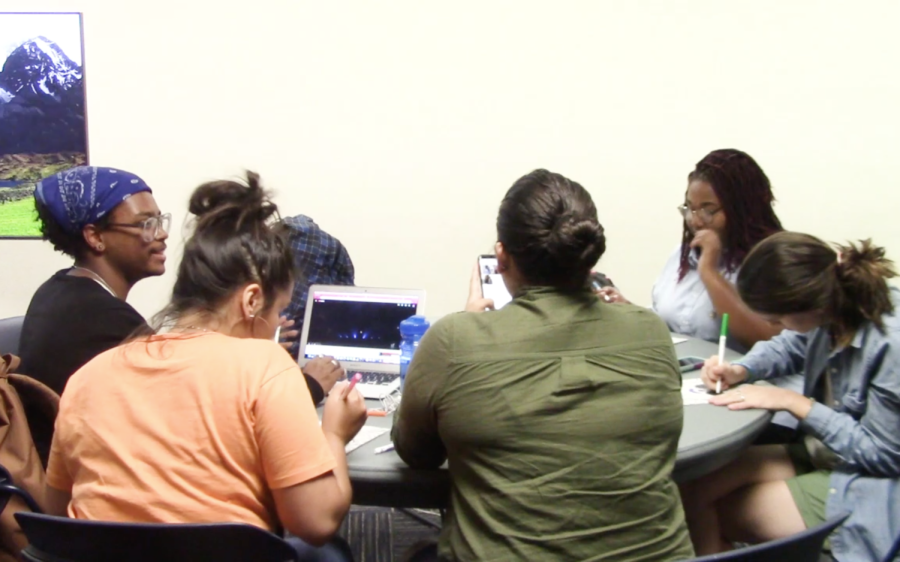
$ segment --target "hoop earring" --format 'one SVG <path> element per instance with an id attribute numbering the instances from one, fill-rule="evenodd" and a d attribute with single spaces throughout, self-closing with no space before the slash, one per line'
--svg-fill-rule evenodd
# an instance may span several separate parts
<path id="1" fill-rule="evenodd" d="M 257 318 L 256 314 L 252 314 L 248 316 L 251 323 L 250 328 L 250 333 L 251 337 L 256 338 L 256 329 L 255 331 L 256 322 L 255 322 Z M 263 321 L 268 328 L 270 325 L 267 320 L 263 316 L 258 318 Z M 268 338 L 268 336 L 265 337 Z"/>

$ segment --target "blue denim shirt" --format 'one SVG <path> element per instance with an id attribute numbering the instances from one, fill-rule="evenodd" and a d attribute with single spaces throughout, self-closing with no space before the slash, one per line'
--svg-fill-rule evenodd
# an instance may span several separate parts
<path id="1" fill-rule="evenodd" d="M 848 346 L 832 351 L 828 330 L 820 328 L 805 334 L 787 331 L 769 341 L 757 343 L 746 357 L 735 363 L 747 367 L 750 382 L 803 371 L 807 372 L 804 394 L 822 400 L 819 383 L 822 376 L 830 376 L 834 400 L 832 404 L 815 403 L 807 417 L 799 424 L 802 430 L 820 440 L 841 458 L 833 473 L 825 512 L 829 518 L 851 511 L 851 516 L 831 539 L 833 556 L 840 561 L 882 560 L 900 531 L 900 318 L 895 313 L 884 317 L 885 332 L 868 322 L 859 329 Z M 900 291 L 892 288 L 891 295 L 895 308 L 900 306 Z"/>

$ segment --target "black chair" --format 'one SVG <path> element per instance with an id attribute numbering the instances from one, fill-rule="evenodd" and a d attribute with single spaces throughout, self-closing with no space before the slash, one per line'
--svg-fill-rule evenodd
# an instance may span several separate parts
<path id="1" fill-rule="evenodd" d="M 17 496 L 21 498 L 32 512 L 38 513 L 42 513 L 42 511 L 32 496 L 26 491 L 15 485 L 8 470 L 4 466 L 0 465 L 0 513 L 4 510 L 11 496 Z"/>
<path id="2" fill-rule="evenodd" d="M 849 514 L 829 520 L 820 525 L 788 537 L 724 553 L 711 555 L 695 558 L 692 562 L 726 561 L 731 562 L 819 562 L 824 541 L 834 530 L 842 524 Z"/>
<path id="3" fill-rule="evenodd" d="M 13 317 L 0 319 L 0 354 L 10 354 L 19 355 L 20 340 L 24 315 L 17 317 Z"/>
<path id="4" fill-rule="evenodd" d="M 282 562 L 298 560 L 296 550 L 279 537 L 260 528 L 246 524 L 232 523 L 198 524 L 158 524 L 103 522 L 72 519 L 32 513 L 16 513 L 16 517 L 30 544 L 22 553 L 23 559 L 30 562 L 108 562 L 116 561 L 143 562 L 159 561 L 178 562 L 207 560 L 219 562 Z"/>

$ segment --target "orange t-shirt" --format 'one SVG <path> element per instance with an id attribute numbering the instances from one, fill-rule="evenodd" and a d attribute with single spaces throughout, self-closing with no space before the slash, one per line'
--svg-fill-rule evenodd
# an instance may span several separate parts
<path id="1" fill-rule="evenodd" d="M 279 524 L 270 491 L 302 483 L 331 471 L 337 465 L 320 428 L 304 377 L 295 361 L 280 346 L 269 340 L 235 338 L 216 333 L 155 335 L 99 354 L 71 377 L 61 400 L 47 473 L 48 485 L 73 494 L 68 515 L 81 519 L 134 522 L 200 523 L 205 522 L 244 522 L 272 530 Z"/>

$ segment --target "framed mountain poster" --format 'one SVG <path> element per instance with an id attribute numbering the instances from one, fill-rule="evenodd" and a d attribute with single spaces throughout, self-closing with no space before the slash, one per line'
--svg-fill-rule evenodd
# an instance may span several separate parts
<path id="1" fill-rule="evenodd" d="M 0 12 L 0 132 L 0 238 L 32 238 L 41 236 L 34 209 L 33 194 L 35 181 L 61 170 L 88 162 L 83 55 L 82 17 L 80 13 L 18 13 Z"/>

